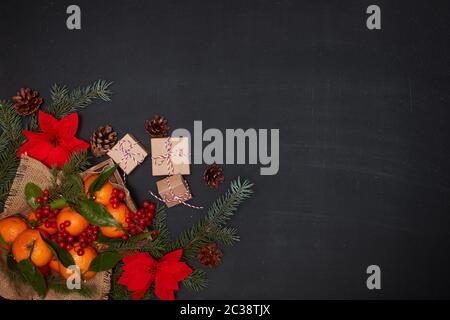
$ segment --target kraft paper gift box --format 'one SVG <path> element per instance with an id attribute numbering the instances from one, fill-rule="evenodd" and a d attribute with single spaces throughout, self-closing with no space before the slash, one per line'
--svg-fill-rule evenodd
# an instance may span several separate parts
<path id="1" fill-rule="evenodd" d="M 118 164 L 123 171 L 127 174 L 129 174 L 139 165 L 144 161 L 148 154 L 144 147 L 130 134 L 126 134 L 107 154 L 114 162 Z"/>
<path id="2" fill-rule="evenodd" d="M 151 145 L 152 167 L 152 176 L 158 176 L 173 175 L 177 174 L 188 175 L 190 174 L 189 139 L 186 137 L 171 137 L 167 138 L 151 138 Z"/>
<path id="3" fill-rule="evenodd" d="M 165 203 L 168 208 L 172 207 L 189 200 L 193 198 L 189 190 L 187 183 L 180 174 L 176 174 L 165 178 L 165 179 L 156 182 L 157 186 L 158 192 L 162 199 Z"/>

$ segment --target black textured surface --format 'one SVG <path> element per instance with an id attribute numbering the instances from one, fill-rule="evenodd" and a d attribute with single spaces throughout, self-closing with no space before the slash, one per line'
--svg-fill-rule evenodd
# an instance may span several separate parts
<path id="1" fill-rule="evenodd" d="M 81 112 L 82 124 L 78 136 L 85 138 L 98 126 L 109 123 L 122 134 L 131 132 L 148 146 L 143 120 L 159 112 L 169 118 L 171 126 L 192 129 L 194 120 L 203 120 L 203 128 L 280 128 L 280 170 L 277 176 L 259 176 L 259 166 L 225 165 L 226 183 L 217 191 L 208 190 L 200 181 L 204 165 L 195 165 L 188 179 L 198 204 L 209 204 L 237 174 L 256 182 L 256 195 L 246 203 L 233 222 L 241 229 L 242 241 L 236 247 L 226 249 L 223 265 L 210 273 L 210 288 L 200 293 L 182 290 L 178 298 L 209 299 L 324 298 L 449 298 L 450 212 L 449 6 L 447 1 L 376 1 L 382 11 L 382 31 L 368 31 L 365 25 L 365 10 L 373 1 L 205 1 L 2 1 L 0 7 L 0 97 L 9 98 L 21 85 L 38 89 L 48 101 L 48 90 L 54 82 L 73 86 L 86 85 L 99 78 L 114 81 L 112 103 L 99 103 Z M 143 200 L 149 188 L 155 188 L 156 178 L 150 176 L 150 164 L 148 160 L 128 178 L 129 185 L 138 200 Z M 205 213 L 177 206 L 169 211 L 170 228 L 176 233 L 188 227 Z M 82 31 L 67 31 L 65 8 L 74 2 L 82 8 Z M 365 268 L 372 263 L 382 268 L 382 291 L 367 291 Z"/>

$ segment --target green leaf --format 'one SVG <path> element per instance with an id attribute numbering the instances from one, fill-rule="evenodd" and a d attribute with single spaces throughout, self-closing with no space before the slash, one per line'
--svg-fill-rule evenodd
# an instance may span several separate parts
<path id="1" fill-rule="evenodd" d="M 39 295 L 39 296 L 43 298 L 45 296 L 47 288 L 46 289 L 46 284 L 45 280 L 43 276 L 37 267 L 32 263 L 30 259 L 26 259 L 21 261 L 22 262 L 17 263 L 17 267 L 26 280 L 33 288 Z"/>
<path id="2" fill-rule="evenodd" d="M 110 213 L 101 205 L 92 200 L 81 200 L 76 210 L 89 222 L 97 226 L 110 227 L 114 226 L 115 227 L 119 227 L 116 221 Z"/>
<path id="3" fill-rule="evenodd" d="M 74 174 L 69 176 L 69 179 L 73 184 L 75 186 L 79 189 L 80 193 L 83 193 L 84 185 L 84 183 L 80 175 L 76 174 Z"/>
<path id="4" fill-rule="evenodd" d="M 42 236 L 41 236 L 47 244 L 48 246 L 56 257 L 66 268 L 72 265 L 75 265 L 75 262 L 71 254 L 66 250 L 62 248 L 55 242 Z"/>
<path id="5" fill-rule="evenodd" d="M 88 190 L 89 194 L 93 195 L 94 194 L 103 187 L 103 186 L 109 178 L 113 175 L 117 168 L 117 164 L 114 165 L 104 169 L 102 173 L 96 178 L 94 179 L 90 185 Z"/>
<path id="6" fill-rule="evenodd" d="M 8 248 L 11 244 L 6 242 L 2 237 L 0 234 L 0 245 L 7 246 Z"/>
<path id="7" fill-rule="evenodd" d="M 10 270 L 16 272 L 18 271 L 17 264 L 17 263 L 14 258 L 12 252 L 10 251 L 7 256 L 7 265 Z"/>
<path id="8" fill-rule="evenodd" d="M 40 205 L 36 203 L 36 199 L 43 196 L 43 192 L 40 187 L 33 183 L 27 183 L 25 187 L 25 196 L 28 203 L 30 207 L 34 210 L 36 210 L 39 206 Z"/>
<path id="9" fill-rule="evenodd" d="M 106 271 L 112 269 L 122 258 L 122 257 L 119 253 L 115 252 L 105 252 L 100 254 L 93 260 L 92 261 L 88 270 L 97 272 Z"/>
<path id="10" fill-rule="evenodd" d="M 68 206 L 67 200 L 63 198 L 59 198 L 55 200 L 53 200 L 50 204 L 50 208 L 51 210 L 58 209 L 62 209 Z"/>

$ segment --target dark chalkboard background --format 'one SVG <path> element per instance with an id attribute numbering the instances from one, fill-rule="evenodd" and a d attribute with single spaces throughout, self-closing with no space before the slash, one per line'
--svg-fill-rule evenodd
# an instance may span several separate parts
<path id="1" fill-rule="evenodd" d="M 86 139 L 97 126 L 110 122 L 121 134 L 131 132 L 148 146 L 149 142 L 143 127 L 143 121 L 158 112 L 168 117 L 172 126 L 192 129 L 194 120 L 203 120 L 204 128 L 280 128 L 280 170 L 277 176 L 259 176 L 259 165 L 225 165 L 226 182 L 239 174 L 255 182 L 256 195 L 244 205 L 233 221 L 240 229 L 242 240 L 236 247 L 226 249 L 223 265 L 210 273 L 211 286 L 200 294 L 183 289 L 177 297 L 199 299 L 406 298 L 449 298 L 450 272 L 450 204 L 449 1 L 254 1 L 236 0 L 212 1 L 78 1 L 2 1 L 0 8 L 0 97 L 9 99 L 21 85 L 38 89 L 48 100 L 48 91 L 53 82 L 75 86 L 86 85 L 99 78 L 114 81 L 112 103 L 99 103 L 81 112 L 82 125 L 78 135 Z M 150 164 L 148 160 L 129 177 L 129 186 L 141 202 L 157 179 L 150 175 Z M 207 189 L 200 180 L 204 165 L 195 165 L 188 179 L 198 204 L 207 204 L 227 188 L 225 183 L 218 191 Z M 184 229 L 206 213 L 179 206 L 169 211 L 169 223 L 174 234 Z M 82 10 L 82 31 L 68 31 L 65 25 L 67 5 L 79 4 Z M 366 7 L 375 2 L 382 9 L 382 31 L 369 31 L 366 27 Z M 372 264 L 381 265 L 383 290 L 369 291 L 366 287 L 366 267 Z"/>

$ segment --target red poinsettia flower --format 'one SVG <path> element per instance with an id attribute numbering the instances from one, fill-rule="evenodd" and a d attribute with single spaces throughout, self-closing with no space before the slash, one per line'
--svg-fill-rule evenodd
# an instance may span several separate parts
<path id="1" fill-rule="evenodd" d="M 89 148 L 89 144 L 82 140 L 76 138 L 75 134 L 78 128 L 78 113 L 73 113 L 59 120 L 55 119 L 52 115 L 39 110 L 39 123 L 41 132 L 36 132 L 24 130 L 24 134 L 28 140 L 17 153 L 18 158 L 25 153 L 51 167 L 61 168 L 73 153 L 81 150 L 85 150 Z"/>
<path id="2" fill-rule="evenodd" d="M 157 297 L 162 300 L 174 300 L 174 291 L 178 291 L 179 288 L 178 283 L 189 276 L 193 270 L 184 262 L 180 262 L 182 255 L 182 249 L 178 249 L 167 254 L 158 261 L 154 260 L 148 253 L 137 253 L 123 258 L 124 265 L 122 274 L 117 283 L 127 286 L 128 290 L 133 292 L 132 300 L 137 300 L 141 299 L 149 289 L 154 281 L 154 292 Z"/>

